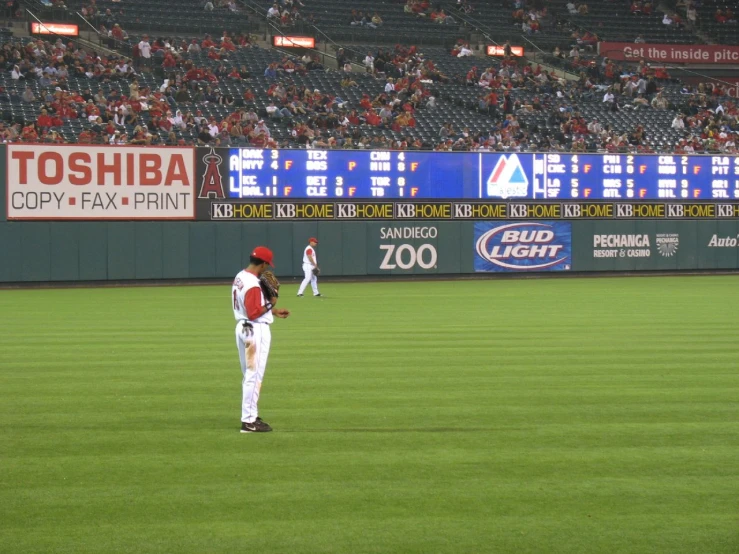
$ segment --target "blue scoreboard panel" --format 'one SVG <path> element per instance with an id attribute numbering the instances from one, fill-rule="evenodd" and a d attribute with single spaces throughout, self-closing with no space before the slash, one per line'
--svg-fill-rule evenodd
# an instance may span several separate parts
<path id="1" fill-rule="evenodd" d="M 454 199 L 611 200 L 615 199 L 646 200 L 672 199 L 689 201 L 739 199 L 739 157 L 729 156 L 634 155 L 618 154 L 492 153 L 462 152 L 458 153 L 346 150 L 275 150 L 247 148 L 223 150 L 229 157 L 221 162 L 227 167 L 228 181 L 226 196 L 233 199 L 353 199 L 394 200 Z"/>

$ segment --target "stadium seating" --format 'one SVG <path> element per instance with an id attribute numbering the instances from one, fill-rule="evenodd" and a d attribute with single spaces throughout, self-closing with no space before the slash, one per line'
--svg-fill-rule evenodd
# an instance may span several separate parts
<path id="1" fill-rule="evenodd" d="M 628 3 L 624 1 L 612 2 L 588 2 L 588 15 L 573 15 L 568 12 L 566 5 L 570 0 L 552 0 L 549 4 L 551 9 L 557 16 L 568 20 L 578 27 L 596 34 L 603 40 L 618 42 L 632 42 L 640 35 L 646 42 L 661 43 L 699 43 L 703 41 L 688 29 L 681 27 L 669 26 L 662 23 L 664 13 L 656 10 L 650 15 L 634 15 L 630 12 Z"/>
<path id="2" fill-rule="evenodd" d="M 739 45 L 739 23 L 737 23 L 737 15 L 739 12 L 739 2 L 723 0 L 719 0 L 715 2 L 707 2 L 696 9 L 697 13 L 697 24 L 701 31 L 707 34 L 719 44 L 734 45 Z M 724 14 L 729 10 L 734 14 L 733 22 L 728 21 L 721 23 L 716 20 L 716 15 L 718 9 Z"/>
<path id="3" fill-rule="evenodd" d="M 314 18 L 317 26 L 337 42 L 366 42 L 389 43 L 407 42 L 405 37 L 413 37 L 413 43 L 421 45 L 432 44 L 441 44 L 450 45 L 462 35 L 460 24 L 444 25 L 435 24 L 426 19 L 403 13 L 403 2 L 379 2 L 375 0 L 354 0 L 350 2 L 331 0 L 312 0 L 300 11 Z M 379 14 L 383 21 L 382 25 L 376 28 L 365 26 L 352 26 L 350 23 L 352 11 L 362 12 L 371 16 L 375 13 Z"/>
<path id="4" fill-rule="evenodd" d="M 174 10 L 172 3 L 166 0 L 134 0 L 123 3 L 110 0 L 101 0 L 96 3 L 99 9 L 96 16 L 90 18 L 98 25 L 107 21 L 118 23 L 125 29 L 132 31 L 140 31 L 155 30 L 174 34 L 179 33 L 214 33 L 226 30 L 232 32 L 252 32 L 258 30 L 259 23 L 251 17 L 248 9 L 242 6 L 237 13 L 223 7 L 208 11 L 204 9 L 205 0 L 186 0 L 178 1 Z M 110 16 L 106 15 L 107 9 L 111 12 Z M 107 24 L 108 29 L 113 25 Z"/>
<path id="5" fill-rule="evenodd" d="M 431 60 L 443 77 L 424 83 L 425 95 L 436 97 L 436 106 L 420 105 L 414 114 L 415 126 L 396 128 L 363 124 L 349 126 L 365 137 L 383 137 L 393 146 L 404 140 L 430 148 L 439 147 L 442 142 L 439 131 L 446 122 L 454 125 L 453 144 L 443 148 L 469 149 L 462 139 L 465 128 L 477 146 L 490 136 L 499 136 L 495 149 L 568 149 L 581 138 L 587 151 L 603 150 L 607 145 L 605 138 L 582 132 L 572 132 L 565 123 L 573 116 L 589 122 L 595 119 L 610 130 L 609 137 L 628 136 L 639 124 L 645 128 L 645 138 L 638 144 L 621 143 L 617 150 L 671 151 L 680 139 L 702 135 L 701 125 L 681 131 L 670 127 L 678 109 L 706 114 L 721 102 L 736 110 L 727 98 L 708 99 L 707 104 L 695 96 L 682 94 L 680 85 L 664 81 L 660 84 L 670 105 L 665 110 L 644 106 L 634 109 L 630 97 L 616 98 L 621 109 L 615 111 L 602 101 L 603 92 L 611 83 L 601 78 L 596 59 L 579 66 L 560 60 L 570 72 L 584 71 L 592 81 L 555 81 L 552 86 L 540 87 L 530 82 L 508 88 L 512 106 L 508 113 L 517 119 L 521 130 L 514 141 L 501 143 L 499 134 L 505 134 L 505 113 L 485 106 L 481 100 L 488 92 L 465 78 L 470 69 L 501 68 L 500 59 L 480 56 L 458 58 L 451 54 L 451 46 L 467 33 L 464 23 L 442 26 L 404 12 L 402 3 L 382 3 L 359 0 L 350 5 L 334 0 L 314 0 L 304 10 L 335 40 L 363 40 L 345 47 L 348 54 L 361 64 L 365 53 L 397 48 L 386 43 L 419 44 L 420 59 Z M 256 97 L 248 106 L 266 119 L 273 138 L 282 146 L 300 146 L 292 133 L 295 123 L 314 125 L 320 138 L 337 134 L 316 124 L 315 112 L 278 120 L 267 118 L 268 92 L 275 80 L 264 76 L 265 68 L 292 56 L 274 49 L 244 47 L 230 53 L 226 62 L 210 59 L 206 52 L 180 55 L 179 65 L 166 73 L 183 76 L 185 62 L 204 69 L 214 69 L 223 62 L 227 68 L 246 66 L 252 77 L 245 81 L 222 78 L 212 85 L 237 100 L 235 107 L 208 102 L 171 104 L 171 108 L 222 121 L 240 105 L 244 91 L 249 87 Z M 562 0 L 552 1 L 541 32 L 531 36 L 540 45 L 544 39 L 566 48 L 572 43 L 570 21 L 579 21 L 586 27 L 608 17 L 618 22 L 606 31 L 608 40 L 626 39 L 637 34 L 656 41 L 696 41 L 689 32 L 668 33 L 658 26 L 651 36 L 647 31 L 655 21 L 646 16 L 630 16 L 624 4 L 608 3 L 592 8 L 589 16 L 569 16 Z M 159 17 L 160 29 L 170 32 L 169 43 L 177 45 L 202 40 L 203 34 L 178 33 L 178 29 L 205 28 L 219 38 L 225 28 L 243 31 L 243 25 L 260 26 L 255 17 L 205 13 L 199 3 L 185 2 L 175 15 L 159 0 L 145 3 L 131 0 L 115 19 L 125 25 Z M 276 80 L 341 98 L 340 113 L 357 110 L 364 94 L 374 98 L 384 92 L 385 75 L 319 70 L 289 73 L 280 72 Z M 33 122 L 40 112 L 41 102 L 23 102 L 19 97 L 28 83 L 38 97 L 43 93 L 36 80 L 14 81 L 7 70 L 0 77 L 4 93 L 0 98 L 4 121 Z M 478 3 L 469 21 L 488 29 L 500 29 L 500 35 L 513 41 L 523 38 L 503 2 Z M 122 95 L 129 95 L 128 80 L 98 81 L 71 76 L 64 86 L 71 91 L 119 90 Z M 379 29 L 351 26 L 348 19 L 353 9 L 379 13 L 385 22 Z M 65 120 L 59 130 L 65 142 L 74 142 L 81 131 L 92 126 L 85 118 Z M 166 75 L 157 60 L 152 72 L 139 72 L 139 87 L 157 91 Z M 175 131 L 173 137 L 161 136 L 160 142 L 198 143 L 197 130 L 190 128 Z M 120 11 L 121 4 L 103 0 L 99 5 L 105 18 L 105 10 Z M 231 143 L 248 145 L 249 137 L 234 137 Z M 736 118 L 727 120 L 729 130 L 736 132 Z M 146 125 L 150 116 L 143 110 L 139 120 Z M 341 86 L 347 75 L 357 86 Z M 687 105 L 686 98 L 697 99 L 696 108 Z M 633 25 L 635 19 L 643 20 L 644 30 Z M 622 31 L 618 21 L 622 16 L 628 20 Z M 5 32 L 4 41 L 14 40 Z M 130 137 L 133 127 L 125 128 Z M 562 24 L 562 9 L 567 22 Z M 633 71 L 626 66 L 620 72 Z M 132 35 L 131 43 L 140 40 Z"/>

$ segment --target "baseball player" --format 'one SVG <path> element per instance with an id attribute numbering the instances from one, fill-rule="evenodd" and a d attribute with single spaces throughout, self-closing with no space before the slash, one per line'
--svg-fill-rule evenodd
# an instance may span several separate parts
<path id="1" fill-rule="evenodd" d="M 274 307 L 277 301 L 277 289 L 279 284 L 272 274 L 267 271 L 267 265 L 272 266 L 273 254 L 268 248 L 259 246 L 251 253 L 249 266 L 238 273 L 233 282 L 231 298 L 234 316 L 237 321 L 235 332 L 236 341 L 243 378 L 242 383 L 242 404 L 241 433 L 268 432 L 273 429 L 258 416 L 257 404 L 266 367 L 271 341 L 270 327 L 274 317 L 286 318 L 291 314 L 287 309 Z M 270 275 L 275 288 L 270 287 L 269 283 L 263 284 Z"/>
<path id="2" fill-rule="evenodd" d="M 313 291 L 313 295 L 317 297 L 321 297 L 317 284 L 317 278 L 320 273 L 320 269 L 317 263 L 317 258 L 315 248 L 319 241 L 314 236 L 309 239 L 309 244 L 304 251 L 302 265 L 305 277 L 300 286 L 297 295 L 298 297 L 302 297 L 305 289 L 310 282 Z"/>

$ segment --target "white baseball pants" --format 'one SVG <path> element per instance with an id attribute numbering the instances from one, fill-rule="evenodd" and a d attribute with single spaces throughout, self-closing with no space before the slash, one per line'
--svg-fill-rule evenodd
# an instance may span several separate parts
<path id="1" fill-rule="evenodd" d="M 248 336 L 240 320 L 235 328 L 236 341 L 243 378 L 242 383 L 242 412 L 241 421 L 250 423 L 256 420 L 258 413 L 258 402 L 265 371 L 271 343 L 271 332 L 270 325 L 262 323 L 252 323 L 253 330 Z"/>
<path id="2" fill-rule="evenodd" d="M 298 292 L 299 295 L 303 293 L 309 283 L 311 284 L 312 290 L 314 295 L 319 294 L 317 283 L 317 276 L 312 273 L 313 266 L 303 266 L 304 272 L 305 277 L 300 286 Z"/>

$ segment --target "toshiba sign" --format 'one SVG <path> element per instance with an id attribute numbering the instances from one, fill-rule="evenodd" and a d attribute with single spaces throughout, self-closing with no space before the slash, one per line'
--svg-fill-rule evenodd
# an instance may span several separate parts
<path id="1" fill-rule="evenodd" d="M 193 149 L 188 148 L 82 147 L 75 145 L 56 145 L 49 147 L 34 145 L 7 145 L 7 219 L 45 219 L 49 220 L 82 219 L 106 220 L 111 219 L 195 219 L 195 210 L 193 187 L 194 165 Z"/>

